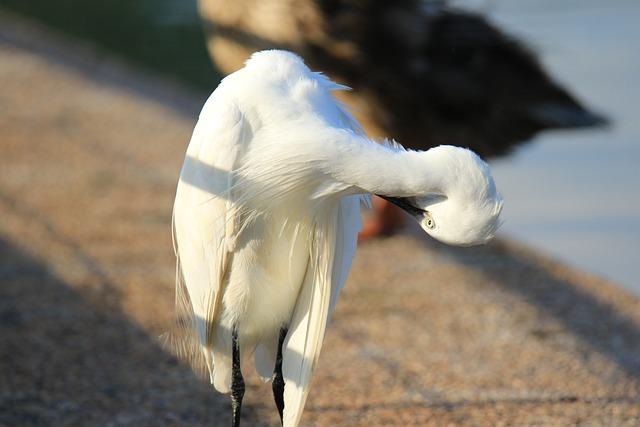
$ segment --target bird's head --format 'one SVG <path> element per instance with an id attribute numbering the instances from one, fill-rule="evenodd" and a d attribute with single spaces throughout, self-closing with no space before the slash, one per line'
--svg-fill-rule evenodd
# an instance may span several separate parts
<path id="1" fill-rule="evenodd" d="M 425 187 L 421 193 L 410 197 L 382 197 L 402 208 L 413 216 L 428 234 L 444 243 L 461 246 L 468 246 L 486 243 L 492 238 L 500 223 L 499 217 L 502 209 L 502 198 L 498 193 L 488 165 L 470 150 L 451 146 L 440 146 L 418 154 L 424 156 L 426 176 L 424 177 Z"/>

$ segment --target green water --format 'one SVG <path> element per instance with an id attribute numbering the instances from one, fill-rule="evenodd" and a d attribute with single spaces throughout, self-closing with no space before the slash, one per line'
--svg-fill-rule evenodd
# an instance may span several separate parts
<path id="1" fill-rule="evenodd" d="M 0 7 L 34 19 L 68 34 L 94 42 L 95 44 L 145 68 L 182 81 L 197 89 L 212 90 L 220 79 L 220 75 L 212 66 L 207 53 L 202 29 L 198 18 L 196 0 L 186 0 L 47 0 L 0 0 Z"/>

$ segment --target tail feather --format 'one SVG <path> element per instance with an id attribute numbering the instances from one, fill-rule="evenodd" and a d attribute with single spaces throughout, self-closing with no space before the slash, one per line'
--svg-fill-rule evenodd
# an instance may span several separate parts
<path id="1" fill-rule="evenodd" d="M 327 215 L 329 219 L 323 224 L 318 224 L 315 232 L 310 261 L 295 308 L 287 337 L 283 345 L 283 376 L 285 381 L 283 427 L 294 427 L 298 425 L 301 417 L 309 390 L 312 375 L 318 359 L 324 338 L 331 300 L 331 287 L 338 284 L 332 283 L 332 276 L 337 218 L 337 209 Z"/>

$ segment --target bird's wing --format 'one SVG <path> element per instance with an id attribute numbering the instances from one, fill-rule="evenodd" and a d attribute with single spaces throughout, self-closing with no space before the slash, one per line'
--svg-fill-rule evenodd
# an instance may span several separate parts
<path id="1" fill-rule="evenodd" d="M 216 91 L 204 106 L 191 138 L 177 188 L 173 214 L 174 241 L 178 265 L 177 303 L 179 315 L 185 316 L 181 323 L 188 329 L 195 330 L 197 336 L 193 343 L 199 350 L 188 349 L 193 356 L 204 355 L 206 366 L 211 376 L 213 369 L 211 350 L 214 341 L 215 321 L 223 292 L 223 280 L 228 269 L 239 227 L 233 207 L 232 189 L 235 164 L 247 141 L 248 136 L 242 114 L 233 102 L 228 101 Z"/>
<path id="2" fill-rule="evenodd" d="M 331 287 L 331 296 L 329 312 L 329 317 L 333 312 L 340 292 L 346 282 L 357 247 L 357 237 L 362 227 L 360 211 L 360 207 L 363 202 L 363 196 L 358 195 L 346 197 L 341 200 L 341 205 L 339 214 L 334 259 L 333 273 L 335 276 L 333 280 L 336 285 Z"/>
<path id="3" fill-rule="evenodd" d="M 285 380 L 284 403 L 284 427 L 296 427 L 300 419 L 309 389 L 311 379 L 322 345 L 327 323 L 334 308 L 339 293 L 346 280 L 356 248 L 358 233 L 361 227 L 359 212 L 360 196 L 350 196 L 343 198 L 327 211 L 327 215 L 317 215 L 324 220 L 317 223 L 313 238 L 311 258 L 296 304 L 286 340 L 283 345 L 283 376 Z"/>

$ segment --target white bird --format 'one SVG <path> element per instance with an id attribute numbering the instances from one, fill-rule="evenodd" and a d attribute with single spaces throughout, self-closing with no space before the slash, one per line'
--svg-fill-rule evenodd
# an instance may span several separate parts
<path id="1" fill-rule="evenodd" d="M 325 334 L 326 326 L 351 266 L 360 227 L 359 204 L 371 194 L 380 195 L 411 213 L 430 236 L 449 244 L 466 245 L 486 243 L 497 229 L 502 203 L 487 165 L 470 150 L 451 146 L 439 146 L 425 152 L 407 151 L 395 143 L 378 144 L 366 137 L 352 115 L 333 96 L 331 91 L 347 89 L 310 70 L 297 55 L 284 51 L 264 51 L 253 54 L 244 67 L 224 79 L 205 104 L 191 138 L 177 188 L 173 222 L 178 269 L 178 297 L 184 299 L 212 384 L 218 392 L 231 393 L 234 426 L 239 426 L 244 384 L 240 367 L 242 357 L 253 353 L 257 370 L 264 380 L 272 379 L 275 401 L 284 427 L 298 426 Z"/>

